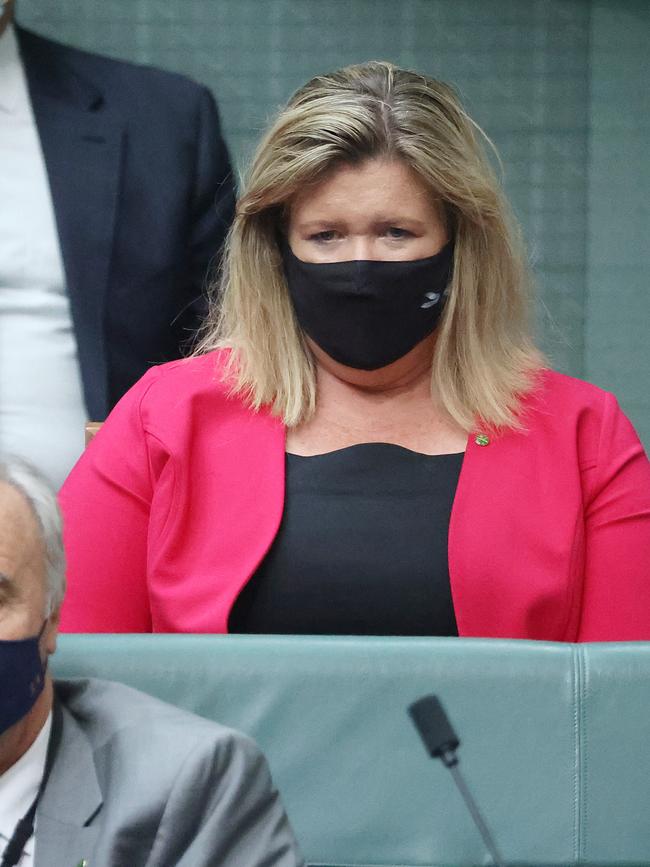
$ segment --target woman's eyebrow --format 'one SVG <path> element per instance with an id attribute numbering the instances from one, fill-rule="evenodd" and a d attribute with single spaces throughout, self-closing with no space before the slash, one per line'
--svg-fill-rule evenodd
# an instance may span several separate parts
<path id="1" fill-rule="evenodd" d="M 337 227 L 343 224 L 343 221 L 336 219 L 332 219 L 325 217 L 318 219 L 313 219 L 298 223 L 298 228 L 307 231 L 321 228 L 324 226 L 333 226 Z"/>
<path id="2" fill-rule="evenodd" d="M 378 216 L 374 221 L 376 225 L 385 226 L 399 224 L 407 224 L 416 227 L 425 228 L 427 224 L 426 222 L 416 217 L 405 215 L 394 214 L 390 216 Z"/>

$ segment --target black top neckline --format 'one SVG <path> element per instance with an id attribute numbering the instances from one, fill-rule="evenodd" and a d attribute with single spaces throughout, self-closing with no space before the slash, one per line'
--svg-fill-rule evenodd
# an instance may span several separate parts
<path id="1" fill-rule="evenodd" d="M 288 459 L 310 460 L 317 459 L 324 459 L 331 456 L 339 455 L 359 450 L 392 451 L 396 453 L 404 453 L 418 458 L 431 459 L 454 458 L 462 457 L 466 454 L 465 450 L 459 452 L 430 454 L 420 452 L 398 444 L 378 441 L 379 442 L 369 442 L 359 443 L 343 447 L 326 452 L 312 455 L 301 455 L 287 451 L 285 453 Z"/>

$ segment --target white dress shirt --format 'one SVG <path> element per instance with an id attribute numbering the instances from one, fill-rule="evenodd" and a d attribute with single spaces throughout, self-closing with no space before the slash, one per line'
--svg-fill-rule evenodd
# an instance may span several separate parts
<path id="1" fill-rule="evenodd" d="M 10 25 L 0 37 L 0 452 L 22 455 L 42 470 L 58 488 L 83 449 L 83 429 L 86 418 L 75 339 L 55 218 L 45 164 L 14 29 Z"/>
<path id="2" fill-rule="evenodd" d="M 4 773 L 0 775 L 0 860 L 19 822 L 28 811 L 35 799 L 44 774 L 52 719 L 51 713 L 33 744 L 21 758 Z M 35 839 L 33 835 L 24 847 L 22 858 L 18 862 L 19 867 L 33 867 L 34 861 Z"/>

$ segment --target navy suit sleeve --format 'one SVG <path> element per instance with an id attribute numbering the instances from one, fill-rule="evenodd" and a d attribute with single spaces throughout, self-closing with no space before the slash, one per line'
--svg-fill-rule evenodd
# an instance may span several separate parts
<path id="1" fill-rule="evenodd" d="M 201 86 L 197 114 L 195 172 L 191 210 L 191 223 L 188 234 L 190 270 L 188 292 L 190 307 L 187 311 L 195 322 L 187 324 L 190 329 L 202 319 L 207 310 L 206 287 L 217 271 L 222 247 L 234 215 L 235 197 L 234 177 L 226 144 L 222 136 L 218 112 L 215 101 L 207 88 Z"/>

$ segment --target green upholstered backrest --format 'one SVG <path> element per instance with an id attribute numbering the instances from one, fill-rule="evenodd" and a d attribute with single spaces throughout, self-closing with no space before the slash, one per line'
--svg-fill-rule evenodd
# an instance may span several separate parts
<path id="1" fill-rule="evenodd" d="M 568 645 L 496 640 L 218 636 L 63 636 L 53 665 L 57 677 L 94 676 L 120 681 L 251 734 L 265 750 L 307 860 L 312 864 L 458 867 L 491 863 L 445 767 L 427 757 L 405 711 L 408 704 L 428 691 L 439 694 L 461 738 L 461 766 L 508 865 L 650 865 L 650 644 Z"/>

